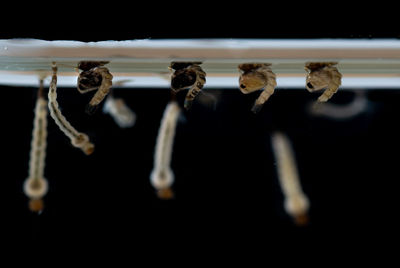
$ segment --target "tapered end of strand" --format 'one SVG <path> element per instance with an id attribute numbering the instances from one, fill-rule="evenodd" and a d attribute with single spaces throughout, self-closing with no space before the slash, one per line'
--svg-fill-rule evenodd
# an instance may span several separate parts
<path id="1" fill-rule="evenodd" d="M 158 190 L 157 193 L 158 198 L 162 199 L 163 200 L 170 200 L 174 198 L 174 194 L 173 190 L 169 187 L 167 188 L 163 188 Z"/>
<path id="2" fill-rule="evenodd" d="M 36 213 L 40 213 L 44 208 L 44 203 L 42 199 L 30 199 L 28 204 L 29 210 Z"/>
<path id="3" fill-rule="evenodd" d="M 258 114 L 261 110 L 263 106 L 263 104 L 254 104 L 251 110 L 254 114 Z"/>
<path id="4" fill-rule="evenodd" d="M 73 146 L 79 148 L 87 155 L 89 155 L 93 153 L 95 147 L 94 144 L 89 141 L 89 137 L 85 134 L 84 133 L 80 133 L 76 138 L 71 140 L 71 142 Z"/>
<path id="5" fill-rule="evenodd" d="M 185 110 L 189 110 L 192 106 L 193 102 L 193 100 L 189 100 L 185 99 L 184 104 L 184 106 Z"/>
<path id="6" fill-rule="evenodd" d="M 296 215 L 293 219 L 296 225 L 299 226 L 304 226 L 308 225 L 309 221 L 309 218 L 307 214 L 305 212 L 304 214 L 300 214 Z"/>
<path id="7" fill-rule="evenodd" d="M 85 109 L 85 112 L 89 115 L 93 115 L 97 110 L 99 105 L 93 105 L 95 106 L 88 104 Z"/>
<path id="8" fill-rule="evenodd" d="M 310 106 L 310 112 L 314 113 L 318 113 L 317 114 L 321 111 L 321 107 L 322 108 L 324 104 L 323 103 L 319 101 L 317 101 L 313 102 Z"/>
<path id="9" fill-rule="evenodd" d="M 329 99 L 327 96 L 323 95 L 322 95 L 318 98 L 318 102 L 321 102 L 319 103 L 323 102 L 327 102 Z"/>
<path id="10" fill-rule="evenodd" d="M 91 155 L 94 152 L 95 148 L 94 144 L 93 144 L 89 142 L 86 145 L 81 148 L 83 152 L 87 155 Z"/>
<path id="11" fill-rule="evenodd" d="M 150 177 L 150 181 L 153 186 L 156 190 L 157 197 L 163 200 L 168 200 L 173 198 L 174 194 L 171 188 L 172 183 L 173 185 L 174 179 L 174 175 L 170 168 L 166 168 L 162 169 L 155 169 L 151 172 Z"/>

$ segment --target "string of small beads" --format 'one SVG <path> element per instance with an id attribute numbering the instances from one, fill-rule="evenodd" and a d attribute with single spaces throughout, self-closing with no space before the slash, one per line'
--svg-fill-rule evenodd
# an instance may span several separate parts
<path id="1" fill-rule="evenodd" d="M 44 98 L 43 93 L 43 80 L 40 80 L 40 87 L 38 91 L 38 95 L 34 112 L 34 118 L 29 165 L 29 174 L 27 179 L 25 180 L 23 188 L 24 192 L 30 199 L 29 206 L 32 211 L 37 212 L 43 210 L 43 203 L 42 199 L 46 194 L 48 190 L 48 183 L 44 176 L 45 161 L 47 144 L 46 140 L 47 136 L 47 102 Z"/>
<path id="2" fill-rule="evenodd" d="M 305 225 L 308 221 L 307 213 L 309 208 L 309 201 L 302 189 L 296 164 L 294 153 L 288 137 L 282 133 L 277 132 L 272 134 L 271 140 L 272 144 L 272 148 L 276 159 L 278 177 L 284 197 L 284 207 L 286 211 L 295 221 L 299 225 Z"/>
<path id="3" fill-rule="evenodd" d="M 154 167 L 152 172 L 150 176 L 150 181 L 153 186 L 157 191 L 159 198 L 164 199 L 169 199 L 173 197 L 171 187 L 174 181 L 174 175 L 170 167 L 171 158 L 175 133 L 177 122 L 178 117 L 180 113 L 180 109 L 178 105 L 175 101 L 171 101 L 167 106 L 164 112 L 159 131 L 156 143 L 156 146 L 154 158 Z"/>
<path id="4" fill-rule="evenodd" d="M 57 101 L 57 67 L 54 62 L 52 67 L 53 73 L 48 95 L 50 115 L 63 133 L 70 138 L 72 145 L 76 147 L 81 149 L 85 154 L 90 155 L 94 150 L 94 145 L 89 141 L 89 137 L 85 134 L 77 131 L 67 120 L 62 114 L 60 110 L 59 105 Z"/>

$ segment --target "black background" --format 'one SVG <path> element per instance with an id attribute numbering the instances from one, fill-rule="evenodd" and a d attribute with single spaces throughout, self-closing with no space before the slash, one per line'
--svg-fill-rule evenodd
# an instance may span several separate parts
<path id="1" fill-rule="evenodd" d="M 46 208 L 40 216 L 27 210 L 27 200 L 22 191 L 22 184 L 27 174 L 36 88 L 1 87 L 2 94 L 3 182 L 1 198 L 3 204 L 1 241 L 16 242 L 19 248 L 32 249 L 33 245 L 68 246 L 71 251 L 85 252 L 95 248 L 139 248 L 144 252 L 172 251 L 171 255 L 164 261 L 174 263 L 185 252 L 201 252 L 196 261 L 228 250 L 227 259 L 238 258 L 244 249 L 251 250 L 257 257 L 272 253 L 267 247 L 277 250 L 302 249 L 304 258 L 313 259 L 319 251 L 328 251 L 333 259 L 361 248 L 375 250 L 398 237 L 397 153 L 400 145 L 397 124 L 400 96 L 396 90 L 375 89 L 367 92 L 370 104 L 366 113 L 347 121 L 340 122 L 309 116 L 304 107 L 319 96 L 302 90 L 278 89 L 258 116 L 249 111 L 257 94 L 243 95 L 237 90 L 214 90 L 207 87 L 207 92 L 218 97 L 214 107 L 207 96 L 202 96 L 184 116 L 177 129 L 172 165 L 176 177 L 174 201 L 159 201 L 148 181 L 153 161 L 153 152 L 160 119 L 170 96 L 166 89 L 115 89 L 115 95 L 123 97 L 137 114 L 137 123 L 132 129 L 120 130 L 110 117 L 98 111 L 93 117 L 84 114 L 84 108 L 90 97 L 81 95 L 73 89 L 60 89 L 59 101 L 63 111 L 77 129 L 89 134 L 96 144 L 96 152 L 89 157 L 73 147 L 50 119 L 45 173 L 51 188 L 45 199 Z M 303 3 L 261 6 L 257 3 L 241 3 L 218 6 L 201 2 L 187 3 L 149 5 L 137 4 L 133 6 L 96 4 L 96 9 L 91 9 L 92 3 L 65 4 L 61 3 L 41 6 L 42 10 L 32 12 L 28 3 L 21 12 L 11 18 L 25 23 L 2 29 L 2 38 L 30 38 L 90 41 L 150 38 L 396 38 L 400 36 L 396 22 L 397 15 L 394 9 L 382 3 L 366 10 L 364 5 L 352 8 L 337 2 L 324 4 Z M 302 228 L 296 227 L 283 210 L 270 143 L 270 133 L 277 130 L 287 133 L 293 141 L 303 186 L 311 201 L 310 224 Z M 351 101 L 353 93 L 342 90 L 333 97 L 332 102 L 343 103 Z M 1 25 L 7 25 L 10 20 L 2 18 Z"/>

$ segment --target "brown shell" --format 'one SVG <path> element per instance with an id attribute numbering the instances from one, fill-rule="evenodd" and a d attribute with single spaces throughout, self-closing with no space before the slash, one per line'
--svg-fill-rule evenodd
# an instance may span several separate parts
<path id="1" fill-rule="evenodd" d="M 186 68 L 189 66 L 194 65 L 199 65 L 203 63 L 201 62 L 177 62 L 173 61 L 172 63 L 171 61 L 169 68 L 171 68 L 175 70 L 178 70 Z"/>
<path id="2" fill-rule="evenodd" d="M 104 66 L 104 65 L 109 63 L 109 61 L 82 61 L 78 63 L 78 69 L 82 70 L 83 71 L 88 71 L 93 68 L 100 66 Z"/>
<path id="3" fill-rule="evenodd" d="M 176 90 L 180 90 L 191 86 L 195 83 L 197 75 L 195 71 L 191 69 L 178 69 L 173 75 L 171 81 L 171 89 Z"/>
<path id="4" fill-rule="evenodd" d="M 254 70 L 255 69 L 266 66 L 271 66 L 271 64 L 269 63 L 243 63 L 238 65 L 239 70 L 242 70 L 244 72 L 249 72 Z"/>
<path id="5" fill-rule="evenodd" d="M 97 72 L 90 70 L 86 71 L 84 71 L 79 74 L 78 81 L 78 88 L 81 90 L 83 90 L 91 88 L 95 88 L 100 86 L 102 82 L 102 75 Z"/>
<path id="6" fill-rule="evenodd" d="M 305 69 L 310 71 L 314 71 L 322 68 L 325 67 L 333 66 L 338 64 L 338 62 L 307 62 L 305 66 Z"/>

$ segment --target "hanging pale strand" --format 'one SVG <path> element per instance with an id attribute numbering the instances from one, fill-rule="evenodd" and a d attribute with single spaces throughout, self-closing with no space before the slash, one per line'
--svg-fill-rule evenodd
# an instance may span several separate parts
<path id="1" fill-rule="evenodd" d="M 29 207 L 31 211 L 36 212 L 42 211 L 44 206 L 42 198 L 45 196 L 48 190 L 48 183 L 44 176 L 44 172 L 46 152 L 47 124 L 47 102 L 44 98 L 43 93 L 43 81 L 41 78 L 40 82 L 40 86 L 38 91 L 38 95 L 34 112 L 34 118 L 29 165 L 29 174 L 27 179 L 25 180 L 23 188 L 25 194 L 30 198 Z"/>
<path id="2" fill-rule="evenodd" d="M 86 134 L 79 132 L 73 127 L 71 125 L 62 114 L 59 108 L 59 105 L 57 101 L 57 67 L 54 62 L 52 68 L 53 72 L 52 79 L 50 85 L 48 96 L 49 100 L 49 108 L 51 116 L 64 134 L 69 137 L 73 146 L 81 149 L 86 155 L 90 155 L 94 150 L 94 145 L 89 141 L 89 137 Z"/>
<path id="3" fill-rule="evenodd" d="M 135 124 L 136 120 L 136 115 L 126 104 L 123 99 L 119 98 L 115 98 L 111 95 L 109 95 L 106 100 L 103 107 L 103 112 L 109 114 L 120 128 L 127 128 L 131 127 Z"/>
<path id="4" fill-rule="evenodd" d="M 277 132 L 272 134 L 271 140 L 277 166 L 277 171 L 280 184 L 284 197 L 284 207 L 286 211 L 294 220 L 297 225 L 305 225 L 308 221 L 307 213 L 309 208 L 309 200 L 302 190 L 299 177 L 294 154 L 291 144 L 287 136 L 279 132 Z"/>
<path id="5" fill-rule="evenodd" d="M 171 101 L 167 106 L 164 112 L 161 122 L 157 139 L 154 158 L 154 167 L 152 172 L 150 176 L 150 180 L 153 187 L 157 190 L 157 194 L 160 199 L 170 199 L 173 197 L 173 193 L 171 187 L 174 181 L 174 176 L 173 172 L 170 167 L 171 158 L 173 146 L 173 143 L 177 121 L 180 113 L 180 109 L 176 101 Z"/>

